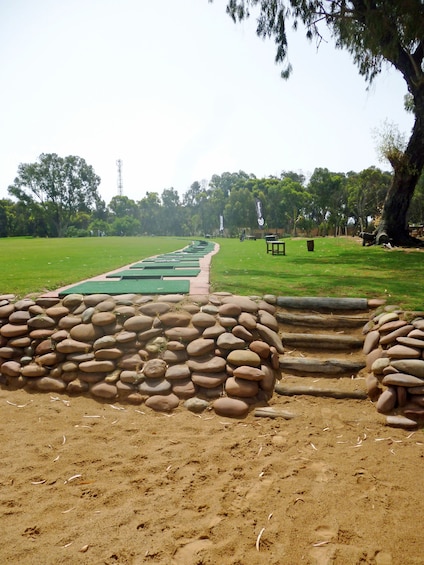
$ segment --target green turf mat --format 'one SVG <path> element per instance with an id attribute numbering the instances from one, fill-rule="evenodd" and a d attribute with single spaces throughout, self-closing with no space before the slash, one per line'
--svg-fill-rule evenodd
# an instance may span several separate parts
<path id="1" fill-rule="evenodd" d="M 177 268 L 173 269 L 161 269 L 130 269 L 121 271 L 107 275 L 106 278 L 150 278 L 173 277 L 195 277 L 200 273 L 200 269 L 181 269 Z"/>
<path id="2" fill-rule="evenodd" d="M 167 269 L 171 270 L 177 267 L 180 268 L 199 268 L 199 263 L 195 261 L 189 262 L 144 262 L 145 261 L 132 265 L 129 269 L 136 269 L 140 270 L 141 269 L 145 270 L 150 269 Z"/>
<path id="3" fill-rule="evenodd" d="M 68 289 L 59 292 L 59 297 L 75 293 L 80 294 L 92 294 L 103 293 L 112 295 L 123 294 L 184 294 L 189 293 L 190 285 L 189 281 L 185 280 L 142 280 L 125 279 L 114 281 L 87 281 L 76 285 Z"/>

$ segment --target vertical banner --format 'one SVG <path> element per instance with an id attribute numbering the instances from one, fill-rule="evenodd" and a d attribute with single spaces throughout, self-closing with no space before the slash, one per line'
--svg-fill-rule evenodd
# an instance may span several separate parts
<path id="1" fill-rule="evenodd" d="M 219 231 L 222 233 L 224 230 L 224 219 L 222 214 L 221 216 L 220 214 L 219 219 L 220 224 Z"/>
<path id="2" fill-rule="evenodd" d="M 258 226 L 262 229 L 265 223 L 263 216 L 262 208 L 262 204 L 260 200 L 257 198 L 255 198 L 255 207 L 256 209 Z"/>

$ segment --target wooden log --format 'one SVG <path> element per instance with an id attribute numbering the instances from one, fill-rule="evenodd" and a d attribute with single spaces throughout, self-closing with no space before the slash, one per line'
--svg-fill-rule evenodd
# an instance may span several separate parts
<path id="1" fill-rule="evenodd" d="M 362 327 L 369 321 L 369 317 L 363 316 L 357 317 L 359 316 L 326 315 L 303 314 L 284 312 L 277 312 L 275 316 L 279 323 L 284 324 L 310 327 L 341 328 L 353 328 Z"/>
<path id="2" fill-rule="evenodd" d="M 321 388 L 310 386 L 285 386 L 277 384 L 274 390 L 279 394 L 285 396 L 307 395 L 319 397 L 329 397 L 339 399 L 358 399 L 362 400 L 367 399 L 368 395 L 365 391 L 341 391 L 337 389 Z"/>
<path id="3" fill-rule="evenodd" d="M 364 298 L 348 298 L 326 297 L 277 297 L 277 305 L 282 307 L 311 310 L 368 310 L 368 301 Z"/>
<path id="4" fill-rule="evenodd" d="M 280 356 L 279 366 L 282 371 L 295 371 L 298 373 L 321 373 L 325 375 L 331 376 L 349 373 L 350 374 L 356 373 L 365 367 L 365 362 L 360 362 L 346 361 L 338 359 L 330 359 L 324 360 L 313 358 L 290 357 Z"/>
<path id="5" fill-rule="evenodd" d="M 363 345 L 363 339 L 356 338 L 351 336 L 341 335 L 293 333 L 282 333 L 281 338 L 284 346 L 290 346 L 320 349 L 333 349 L 337 350 L 352 349 L 360 349 Z"/>

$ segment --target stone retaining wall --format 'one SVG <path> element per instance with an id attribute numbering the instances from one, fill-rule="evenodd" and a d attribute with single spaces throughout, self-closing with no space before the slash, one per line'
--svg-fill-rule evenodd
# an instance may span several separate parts
<path id="1" fill-rule="evenodd" d="M 367 368 L 369 372 L 366 378 L 367 391 L 370 398 L 376 402 L 376 407 L 378 412 L 386 415 L 386 420 L 389 425 L 395 425 L 403 427 L 416 427 L 418 423 L 424 419 L 424 313 L 407 313 L 394 309 L 390 313 L 385 309 L 374 316 L 363 330 L 366 334 L 363 349 L 366 359 Z"/>
<path id="2" fill-rule="evenodd" d="M 143 403 L 154 410 L 171 411 L 183 401 L 190 410 L 200 411 L 211 405 L 219 415 L 243 417 L 252 405 L 265 402 L 272 396 L 276 379 L 279 374 L 279 356 L 283 351 L 274 305 L 260 298 L 254 299 L 222 293 L 185 298 L 179 294 L 156 297 L 135 295 L 112 296 L 103 294 L 89 295 L 70 294 L 62 299 L 47 297 L 17 300 L 13 295 L 0 295 L 0 384 L 9 389 L 23 388 L 32 391 L 90 396 L 108 402 L 116 401 L 138 405 Z"/>

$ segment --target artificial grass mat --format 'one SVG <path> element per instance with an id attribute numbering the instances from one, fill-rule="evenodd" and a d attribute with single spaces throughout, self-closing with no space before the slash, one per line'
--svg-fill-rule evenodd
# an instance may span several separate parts
<path id="1" fill-rule="evenodd" d="M 150 268 L 148 269 L 129 269 L 106 275 L 106 278 L 138 279 L 169 277 L 195 277 L 200 273 L 200 269 L 187 269 L 179 268 L 171 269 L 167 268 L 163 269 L 156 269 Z"/>
<path id="2" fill-rule="evenodd" d="M 88 281 L 81 283 L 59 292 L 59 297 L 71 294 L 108 294 L 112 295 L 125 294 L 189 294 L 190 282 L 186 280 L 138 279 L 123 279 L 114 281 Z"/>

